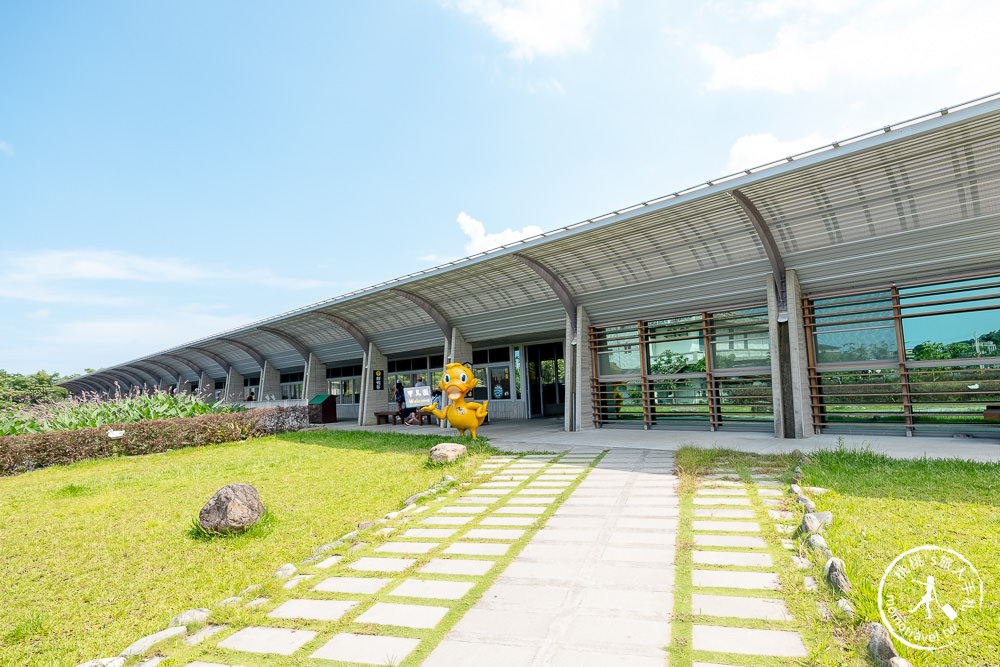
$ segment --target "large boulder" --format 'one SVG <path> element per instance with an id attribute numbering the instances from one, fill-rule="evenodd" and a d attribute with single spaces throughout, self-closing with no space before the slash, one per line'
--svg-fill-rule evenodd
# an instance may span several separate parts
<path id="1" fill-rule="evenodd" d="M 445 443 L 439 443 L 430 449 L 430 462 L 434 463 L 441 462 L 451 462 L 456 460 L 467 453 L 467 449 L 465 445 L 447 442 Z"/>
<path id="2" fill-rule="evenodd" d="M 255 488 L 246 483 L 236 483 L 228 485 L 217 491 L 199 513 L 199 524 L 205 531 L 225 533 L 241 533 L 256 523 L 264 513 L 265 509 Z"/>

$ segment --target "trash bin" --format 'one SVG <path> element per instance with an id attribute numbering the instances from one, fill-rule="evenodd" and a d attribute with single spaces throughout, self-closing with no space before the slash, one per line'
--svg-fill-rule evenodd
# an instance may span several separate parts
<path id="1" fill-rule="evenodd" d="M 332 423 L 337 421 L 336 406 L 336 397 L 328 394 L 321 394 L 312 399 L 308 405 L 309 423 L 314 424 L 319 424 Z"/>

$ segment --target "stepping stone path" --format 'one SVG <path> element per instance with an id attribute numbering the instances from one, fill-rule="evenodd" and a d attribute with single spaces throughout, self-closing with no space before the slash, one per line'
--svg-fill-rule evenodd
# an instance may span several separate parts
<path id="1" fill-rule="evenodd" d="M 696 667 L 739 667 L 765 660 L 806 656 L 798 625 L 783 601 L 775 568 L 779 522 L 788 519 L 772 477 L 759 475 L 745 485 L 734 471 L 720 470 L 705 478 L 684 518 L 693 525 L 692 592 L 675 606 L 675 548 L 681 513 L 672 452 L 617 448 L 603 451 L 591 448 L 562 453 L 494 456 L 481 465 L 476 481 L 418 507 L 408 507 L 356 545 L 346 544 L 299 563 L 294 577 L 259 592 L 228 600 L 235 611 L 178 642 L 158 648 L 176 665 L 226 667 L 273 664 L 398 665 L 433 667 L 584 667 L 595 666 L 664 667 L 672 639 L 670 618 L 689 603 L 693 617 L 688 644 Z M 150 667 L 162 658 L 151 658 L 138 664 Z"/>
<path id="2" fill-rule="evenodd" d="M 765 531 L 785 532 L 784 525 L 771 522 L 795 518 L 791 512 L 767 509 L 782 492 L 774 487 L 780 484 L 772 475 L 754 473 L 750 484 L 728 482 L 739 477 L 733 470 L 719 470 L 704 476 L 692 500 L 691 523 L 693 531 L 691 612 L 693 617 L 690 640 L 695 665 L 718 665 L 722 667 L 756 664 L 755 657 L 793 658 L 806 657 L 808 653 L 798 629 L 806 619 L 794 619 L 780 594 L 781 585 Z M 780 556 L 791 559 L 791 554 Z"/>

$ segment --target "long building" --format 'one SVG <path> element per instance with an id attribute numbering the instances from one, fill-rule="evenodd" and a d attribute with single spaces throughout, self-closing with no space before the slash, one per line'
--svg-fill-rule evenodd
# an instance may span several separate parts
<path id="1" fill-rule="evenodd" d="M 562 418 L 568 431 L 613 426 L 698 429 L 765 429 L 780 437 L 799 438 L 830 431 L 924 434 L 997 434 L 1000 393 L 1000 93 L 935 112 L 456 261 L 112 366 L 64 383 L 73 393 L 139 386 L 209 391 L 236 401 L 253 391 L 260 405 L 303 404 L 320 394 L 336 395 L 338 418 L 368 425 L 388 406 L 395 381 L 410 387 L 421 375 L 434 387 L 446 362 L 466 362 L 480 381 L 473 398 L 489 400 L 491 419 Z"/>

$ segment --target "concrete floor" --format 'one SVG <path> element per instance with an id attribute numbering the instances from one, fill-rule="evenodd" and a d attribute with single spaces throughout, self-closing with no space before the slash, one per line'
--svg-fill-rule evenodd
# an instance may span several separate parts
<path id="1" fill-rule="evenodd" d="M 1000 462 L 1000 427 L 995 437 L 912 437 L 877 435 L 821 435 L 803 439 L 779 439 L 770 434 L 761 432 L 653 430 L 608 427 L 575 432 L 563 431 L 563 420 L 559 418 L 496 422 L 479 428 L 479 435 L 486 437 L 493 446 L 508 451 L 563 451 L 573 447 L 592 447 L 600 449 L 631 448 L 664 451 L 673 451 L 682 446 L 719 447 L 763 453 L 789 452 L 796 449 L 806 453 L 820 449 L 832 449 L 842 445 L 849 448 L 866 448 L 896 458 L 951 458 L 984 462 Z M 434 426 L 413 427 L 401 425 L 359 427 L 355 423 L 341 423 L 326 425 L 332 430 L 363 430 L 377 432 L 405 432 L 425 435 L 442 432 L 455 433 L 455 429 L 444 429 Z"/>

